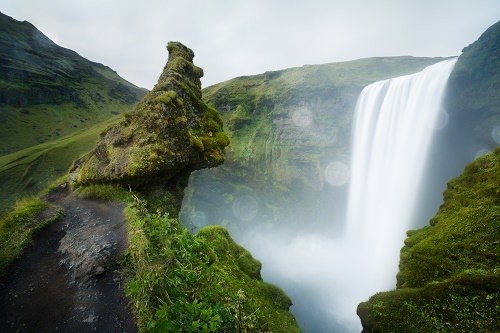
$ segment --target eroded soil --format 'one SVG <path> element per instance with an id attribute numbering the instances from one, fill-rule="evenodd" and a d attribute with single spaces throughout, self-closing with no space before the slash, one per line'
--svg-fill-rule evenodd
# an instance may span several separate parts
<path id="1" fill-rule="evenodd" d="M 6 332 L 137 332 L 127 300 L 123 294 L 123 283 L 117 260 L 126 248 L 127 242 L 126 227 L 123 216 L 123 205 L 97 200 L 86 200 L 77 198 L 64 186 L 49 196 L 49 201 L 65 210 L 64 218 L 53 223 L 37 234 L 33 243 L 25 252 L 21 258 L 14 263 L 0 281 L 0 331 Z"/>

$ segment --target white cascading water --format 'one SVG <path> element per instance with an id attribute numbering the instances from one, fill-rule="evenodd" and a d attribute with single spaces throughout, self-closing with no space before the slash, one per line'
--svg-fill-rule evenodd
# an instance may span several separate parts
<path id="1" fill-rule="evenodd" d="M 434 129 L 439 127 L 439 120 L 445 112 L 441 106 L 447 80 L 457 59 L 450 59 L 425 68 L 419 73 L 374 83 L 364 88 L 358 99 L 354 119 L 350 186 L 347 213 L 347 227 L 344 239 L 346 245 L 355 247 L 348 265 L 359 266 L 364 275 L 355 288 L 357 293 L 352 300 L 356 304 L 378 291 L 389 290 L 395 288 L 395 278 L 398 270 L 399 252 L 406 235 L 406 230 L 410 229 L 417 196 Z"/>
<path id="2" fill-rule="evenodd" d="M 450 59 L 431 66 L 416 74 L 374 83 L 366 87 L 359 96 L 355 114 L 353 133 L 353 144 L 346 226 L 343 234 L 332 237 L 328 234 L 302 233 L 290 236 L 271 233 L 266 229 L 245 234 L 242 244 L 263 262 L 263 275 L 265 279 L 282 286 L 294 300 L 295 305 L 292 309 L 306 332 L 352 333 L 361 331 L 361 325 L 356 313 L 357 305 L 379 291 L 394 289 L 399 259 L 399 252 L 406 234 L 406 230 L 410 229 L 417 194 L 434 129 L 441 127 L 440 118 L 444 113 L 441 103 L 447 80 L 456 60 Z"/>

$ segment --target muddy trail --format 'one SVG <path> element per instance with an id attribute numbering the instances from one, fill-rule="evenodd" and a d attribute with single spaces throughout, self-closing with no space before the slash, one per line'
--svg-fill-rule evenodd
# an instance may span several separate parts
<path id="1" fill-rule="evenodd" d="M 124 296 L 123 281 L 117 260 L 127 247 L 127 236 L 123 213 L 123 205 L 96 200 L 80 199 L 70 192 L 67 186 L 63 186 L 49 196 L 48 200 L 65 211 L 64 217 L 48 226 L 37 234 L 32 245 L 28 247 L 22 257 L 12 264 L 0 281 L 0 331 L 6 332 L 137 332 L 127 300 Z"/>

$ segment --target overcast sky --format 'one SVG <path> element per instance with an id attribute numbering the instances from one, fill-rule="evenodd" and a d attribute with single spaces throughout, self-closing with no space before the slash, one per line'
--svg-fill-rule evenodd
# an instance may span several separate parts
<path id="1" fill-rule="evenodd" d="M 254 0 L 21 0 L 1 0 L 0 11 L 19 20 L 27 20 L 61 46 L 75 50 L 87 59 L 105 64 L 117 71 L 121 76 L 137 85 L 150 89 L 156 82 L 167 59 L 166 43 L 172 40 L 181 41 L 195 52 L 195 64 L 203 68 L 205 73 L 202 83 L 206 86 L 238 76 L 298 66 L 342 61 L 374 56 L 412 55 L 417 56 L 442 56 L 459 55 L 464 47 L 476 40 L 483 31 L 500 19 L 500 0 Z"/>

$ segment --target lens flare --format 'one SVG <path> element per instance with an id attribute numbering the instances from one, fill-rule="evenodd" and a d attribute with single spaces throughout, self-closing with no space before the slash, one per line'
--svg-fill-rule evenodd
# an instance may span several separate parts
<path id="1" fill-rule="evenodd" d="M 328 164 L 324 171 L 324 177 L 327 182 L 331 185 L 337 187 L 342 186 L 348 182 L 350 174 L 350 171 L 346 164 L 338 161 L 333 162 Z"/>
<path id="2" fill-rule="evenodd" d="M 491 134 L 492 139 L 498 144 L 500 144 L 500 125 L 496 126 L 492 129 Z"/>
<path id="3" fill-rule="evenodd" d="M 434 124 L 434 129 L 436 130 L 440 130 L 447 126 L 447 125 L 449 121 L 449 117 L 448 112 L 444 109 L 442 108 L 440 109 Z"/>
<path id="4" fill-rule="evenodd" d="M 307 127 L 311 125 L 313 119 L 312 118 L 312 114 L 310 110 L 306 108 L 301 108 L 292 112 L 292 120 L 295 125 L 301 127 Z"/>

